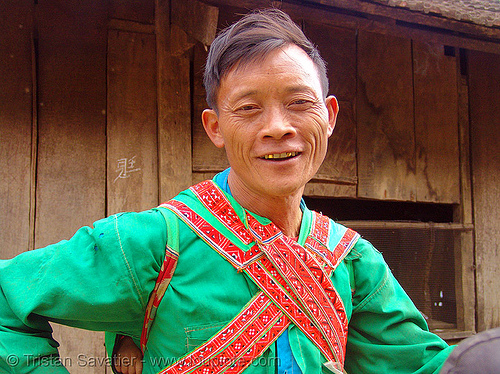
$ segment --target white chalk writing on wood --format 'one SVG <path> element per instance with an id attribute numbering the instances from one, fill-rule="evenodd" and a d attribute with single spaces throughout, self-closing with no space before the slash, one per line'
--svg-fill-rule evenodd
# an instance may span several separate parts
<path id="1" fill-rule="evenodd" d="M 141 170 L 140 168 L 136 168 L 135 166 L 136 160 L 136 156 L 131 157 L 133 158 L 122 158 L 118 160 L 117 161 L 117 167 L 116 172 L 119 172 L 118 176 L 114 179 L 113 183 L 114 183 L 119 179 L 125 179 L 130 177 L 130 174 Z"/>

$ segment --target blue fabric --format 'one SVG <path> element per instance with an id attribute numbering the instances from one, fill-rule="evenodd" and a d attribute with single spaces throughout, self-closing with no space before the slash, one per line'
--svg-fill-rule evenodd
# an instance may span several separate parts
<path id="1" fill-rule="evenodd" d="M 295 359 L 292 354 L 288 336 L 288 330 L 286 330 L 279 337 L 276 342 L 276 348 L 278 361 L 277 372 L 279 374 L 301 374 L 301 371 Z"/>
<path id="2" fill-rule="evenodd" d="M 295 359 L 292 354 L 288 336 L 288 330 L 285 330 L 278 338 L 276 342 L 276 347 L 278 366 L 277 370 L 277 374 L 301 374 L 301 371 Z M 231 194 L 228 182 L 228 178 L 230 167 L 214 177 L 215 181 L 221 188 L 224 192 Z M 305 205 L 304 201 L 302 199 L 301 204 L 301 208 L 304 209 Z"/>

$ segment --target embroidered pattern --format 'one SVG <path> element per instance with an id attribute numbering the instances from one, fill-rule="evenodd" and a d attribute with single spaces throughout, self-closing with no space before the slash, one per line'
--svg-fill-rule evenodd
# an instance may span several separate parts
<path id="1" fill-rule="evenodd" d="M 210 373 L 240 373 L 252 363 L 254 359 L 267 349 L 288 326 L 290 322 L 280 311 L 261 291 L 247 304 L 241 313 L 212 338 L 192 352 L 183 357 L 170 366 L 159 372 L 159 374 L 173 373 L 180 374 L 195 373 L 199 374 Z"/>
<path id="2" fill-rule="evenodd" d="M 329 361 L 338 361 L 343 367 L 347 330 L 347 318 L 343 304 L 330 279 L 331 273 L 360 237 L 353 230 L 348 230 L 333 251 L 328 249 L 330 222 L 327 217 L 314 213 L 312 229 L 304 247 L 284 236 L 274 224 L 262 225 L 250 213 L 246 215 L 247 229 L 219 188 L 211 181 L 206 181 L 190 188 L 209 211 L 244 244 L 256 243 L 246 252 L 239 248 L 184 203 L 174 200 L 161 205 L 174 213 L 197 233 L 199 237 L 231 263 L 239 271 L 245 271 L 262 291 L 224 328 L 206 343 L 165 369 L 160 373 L 240 373 L 267 349 L 287 327 L 291 321 L 311 339 Z"/>
<path id="3" fill-rule="evenodd" d="M 206 181 L 202 182 L 195 185 L 190 188 L 207 209 L 211 211 L 217 211 L 218 213 L 215 217 L 240 239 L 243 243 L 248 244 L 254 241 L 232 207 L 228 202 L 223 193 L 212 181 L 208 180 Z"/>
<path id="4" fill-rule="evenodd" d="M 241 270 L 253 262 L 266 255 L 260 251 L 257 246 L 254 246 L 247 251 L 243 251 L 234 244 L 199 215 L 183 203 L 175 200 L 172 200 L 159 206 L 169 209 L 174 213 L 197 233 L 199 237 L 236 267 L 237 269 Z"/>
<path id="5" fill-rule="evenodd" d="M 157 309 L 174 273 L 178 258 L 178 253 L 172 250 L 167 245 L 166 250 L 165 259 L 162 266 L 154 288 L 147 305 L 140 342 L 141 342 L 141 349 L 144 353 L 149 335 L 150 328 L 155 317 Z"/>

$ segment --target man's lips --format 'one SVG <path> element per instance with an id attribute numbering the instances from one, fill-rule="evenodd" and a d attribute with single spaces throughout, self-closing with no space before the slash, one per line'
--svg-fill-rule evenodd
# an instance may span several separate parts
<path id="1" fill-rule="evenodd" d="M 281 152 L 283 153 L 279 153 L 267 154 L 260 158 L 262 158 L 268 160 L 279 160 L 291 158 L 296 156 L 300 154 L 300 152 Z"/>

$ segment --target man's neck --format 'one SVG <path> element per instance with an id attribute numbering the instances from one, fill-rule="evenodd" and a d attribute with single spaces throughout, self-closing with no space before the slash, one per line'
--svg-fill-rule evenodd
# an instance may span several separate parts
<path id="1" fill-rule="evenodd" d="M 244 208 L 253 213 L 271 220 L 286 236 L 293 237 L 298 237 L 302 219 L 302 212 L 300 205 L 302 195 L 302 191 L 298 191 L 296 194 L 282 197 L 268 197 L 257 195 L 250 193 L 237 184 L 231 182 L 230 178 L 229 183 L 232 195 L 239 204 Z"/>

